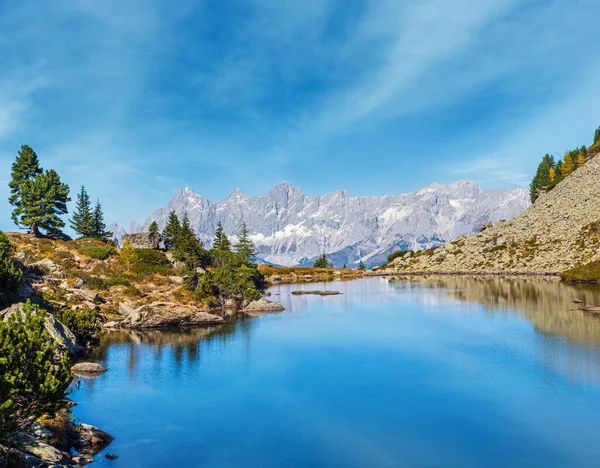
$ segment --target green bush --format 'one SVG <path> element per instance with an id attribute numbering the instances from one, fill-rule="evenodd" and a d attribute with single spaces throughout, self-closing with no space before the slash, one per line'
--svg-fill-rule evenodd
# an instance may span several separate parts
<path id="1" fill-rule="evenodd" d="M 137 275 L 155 274 L 166 276 L 172 274 L 173 270 L 172 269 L 171 263 L 166 256 L 164 252 L 152 249 L 135 249 L 135 257 L 131 272 Z"/>
<path id="2" fill-rule="evenodd" d="M 112 246 L 107 244 L 107 245 L 88 244 L 82 246 L 77 249 L 82 254 L 90 258 L 100 260 L 104 260 L 116 254 L 116 249 Z"/>
<path id="3" fill-rule="evenodd" d="M 600 280 L 600 261 L 593 261 L 595 262 L 590 262 L 584 265 L 579 265 L 562 273 L 560 276 L 562 281 L 574 283 L 598 283 Z"/>
<path id="4" fill-rule="evenodd" d="M 82 342 L 100 330 L 100 326 L 97 321 L 98 315 L 95 310 L 87 309 L 78 310 L 64 309 L 57 314 L 57 318 L 61 323 L 69 328 L 80 342 Z"/>
<path id="5" fill-rule="evenodd" d="M 66 357 L 56 367 L 52 362 L 55 352 L 55 346 L 44 328 L 45 312 L 34 306 L 28 300 L 23 309 L 23 314 L 15 313 L 5 322 L 0 320 L 0 440 L 6 439 L 10 432 L 29 423 L 45 413 L 53 413 L 60 407 L 70 380 Z"/>
<path id="6" fill-rule="evenodd" d="M 387 263 L 389 263 L 395 259 L 404 255 L 410 252 L 413 252 L 410 250 L 398 250 L 388 255 L 387 259 Z"/>
<path id="7" fill-rule="evenodd" d="M 5 235 L 0 231 L 0 306 L 7 305 L 17 294 L 22 277 L 22 272 L 13 262 L 10 257 L 13 252 L 14 248 Z"/>

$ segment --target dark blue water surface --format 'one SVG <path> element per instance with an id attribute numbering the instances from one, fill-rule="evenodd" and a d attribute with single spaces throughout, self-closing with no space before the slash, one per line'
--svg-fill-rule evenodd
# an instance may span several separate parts
<path id="1" fill-rule="evenodd" d="M 219 328 L 145 333 L 113 332 L 104 334 L 93 358 L 107 365 L 109 372 L 93 380 L 84 380 L 72 397 L 78 404 L 73 415 L 116 436 L 109 449 L 97 456 L 98 463 L 118 467 L 457 467 L 600 467 L 600 319 L 574 309 L 573 298 L 600 305 L 600 294 L 594 289 L 580 289 L 540 279 L 433 278 L 411 281 L 372 278 L 355 281 L 272 287 L 273 298 L 287 306 L 284 313 L 242 319 Z M 290 296 L 291 289 L 338 289 L 342 296 Z M 120 456 L 115 462 L 103 458 L 106 451 Z"/>

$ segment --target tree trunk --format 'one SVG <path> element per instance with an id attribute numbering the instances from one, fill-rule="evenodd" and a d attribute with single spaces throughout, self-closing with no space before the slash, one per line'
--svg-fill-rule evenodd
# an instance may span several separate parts
<path id="1" fill-rule="evenodd" d="M 36 238 L 38 238 L 43 237 L 42 233 L 39 230 L 39 226 L 37 222 L 36 222 L 32 224 L 31 227 L 32 232 Z"/>

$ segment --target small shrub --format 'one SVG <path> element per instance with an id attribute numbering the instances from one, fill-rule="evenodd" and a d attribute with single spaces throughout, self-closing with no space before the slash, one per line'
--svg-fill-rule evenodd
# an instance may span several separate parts
<path id="1" fill-rule="evenodd" d="M 136 275 L 157 274 L 165 276 L 172 274 L 173 270 L 172 269 L 171 263 L 166 256 L 164 252 L 158 250 L 148 249 L 136 249 L 132 267 L 130 271 Z"/>
<path id="2" fill-rule="evenodd" d="M 116 254 L 116 250 L 113 246 L 109 245 L 88 244 L 82 246 L 77 249 L 82 254 L 90 258 L 98 260 L 104 260 Z"/>
<path id="3" fill-rule="evenodd" d="M 5 440 L 12 431 L 31 422 L 45 413 L 53 413 L 60 407 L 70 380 L 66 357 L 55 366 L 53 359 L 56 348 L 45 329 L 45 311 L 39 309 L 28 301 L 23 308 L 23 313 L 15 313 L 5 321 L 0 321 L 0 399 L 0 440 Z"/>
<path id="4" fill-rule="evenodd" d="M 130 281 L 120 276 L 112 276 L 104 280 L 104 285 L 108 288 L 115 286 L 131 286 L 131 285 Z"/>
<path id="5" fill-rule="evenodd" d="M 388 255 L 387 259 L 387 263 L 389 263 L 393 261 L 395 259 L 399 257 L 401 257 L 410 252 L 413 252 L 410 250 L 398 250 Z"/>
<path id="6" fill-rule="evenodd" d="M 100 326 L 97 322 L 98 315 L 96 311 L 91 309 L 71 310 L 73 309 L 63 309 L 56 316 L 61 323 L 69 328 L 80 342 L 91 336 L 100 330 Z"/>
<path id="7" fill-rule="evenodd" d="M 0 306 L 8 304 L 16 295 L 19 288 L 22 277 L 22 272 L 13 262 L 10 257 L 14 250 L 13 246 L 2 232 L 0 232 Z"/>

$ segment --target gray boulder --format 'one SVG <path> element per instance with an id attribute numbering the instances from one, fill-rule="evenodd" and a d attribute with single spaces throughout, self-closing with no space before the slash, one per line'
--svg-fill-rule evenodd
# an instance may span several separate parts
<path id="1" fill-rule="evenodd" d="M 27 269 L 31 272 L 38 275 L 62 275 L 62 268 L 51 260 L 47 258 L 34 263 L 28 265 Z"/>
<path id="2" fill-rule="evenodd" d="M 74 446 L 79 452 L 85 455 L 93 454 L 94 455 L 102 450 L 110 444 L 114 439 L 114 437 L 92 425 L 82 423 L 71 427 L 69 431 L 74 440 Z"/>
<path id="3" fill-rule="evenodd" d="M 14 447 L 22 451 L 37 457 L 42 460 L 53 463 L 66 464 L 70 462 L 70 455 L 30 435 L 23 432 L 17 431 L 12 437 L 11 441 Z"/>
<path id="4" fill-rule="evenodd" d="M 134 248 L 143 249 L 158 249 L 160 244 L 161 239 L 161 235 L 155 231 L 154 233 L 148 232 L 141 232 L 143 233 L 127 234 L 123 235 L 123 241 L 128 241 Z"/>
<path id="5" fill-rule="evenodd" d="M 77 376 L 86 377 L 95 377 L 107 371 L 105 367 L 97 363 L 89 362 L 81 362 L 76 364 L 71 367 L 71 372 Z"/>

